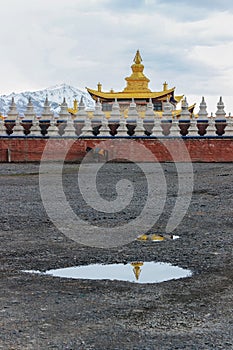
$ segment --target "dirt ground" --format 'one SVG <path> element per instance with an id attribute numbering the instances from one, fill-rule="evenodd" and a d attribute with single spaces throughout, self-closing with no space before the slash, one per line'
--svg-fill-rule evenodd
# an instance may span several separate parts
<path id="1" fill-rule="evenodd" d="M 157 242 L 135 240 L 127 245 L 106 249 L 84 246 L 69 239 L 54 226 L 47 215 L 42 203 L 39 188 L 39 164 L 0 164 L 0 215 L 1 219 L 0 238 L 1 285 L 0 296 L 0 349 L 43 349 L 107 350 L 198 349 L 233 349 L 233 235 L 232 231 L 233 197 L 233 164 L 194 164 L 194 187 L 191 204 L 183 220 L 173 233 L 179 235 L 180 239 Z M 133 261 L 143 261 L 168 262 L 174 265 L 192 270 L 192 277 L 167 281 L 162 283 L 142 284 L 111 280 L 93 280 L 60 278 L 46 275 L 24 273 L 23 270 L 37 270 L 44 271 L 55 268 L 96 263 L 125 263 Z M 64 170 L 64 188 L 70 204 L 81 217 L 99 225 L 116 225 L 136 216 L 145 201 L 146 189 L 140 169 L 132 164 L 106 164 L 100 174 L 100 188 L 105 199 L 111 199 L 114 194 L 112 185 L 122 173 L 134 181 L 136 192 L 132 206 L 119 215 L 101 215 L 86 207 L 78 192 L 77 185 L 78 164 L 66 164 Z M 162 164 L 168 187 L 167 201 L 162 215 L 150 233 L 163 233 L 168 219 L 176 199 L 177 187 L 177 174 L 173 164 Z"/>

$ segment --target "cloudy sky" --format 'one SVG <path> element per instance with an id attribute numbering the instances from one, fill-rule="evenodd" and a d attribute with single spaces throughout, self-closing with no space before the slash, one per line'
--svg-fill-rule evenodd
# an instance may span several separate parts
<path id="1" fill-rule="evenodd" d="M 78 0 L 0 0 L 1 18 L 0 44 L 1 56 L 0 75 L 1 79 L 0 94 L 45 88 L 63 82 L 82 89 L 87 86 L 95 89 L 98 82 L 102 82 L 103 90 L 109 91 L 112 87 L 115 91 L 125 88 L 125 77 L 130 75 L 130 69 L 136 50 L 140 49 L 145 67 L 144 73 L 149 77 L 151 90 L 158 91 L 162 89 L 162 83 L 166 80 L 170 86 L 176 86 L 176 93 L 186 95 L 190 104 L 196 101 L 198 106 L 202 95 L 206 97 L 210 111 L 216 112 L 215 106 L 221 94 L 226 106 L 226 112 L 233 112 L 233 2 L 229 0 L 194 0 Z"/>

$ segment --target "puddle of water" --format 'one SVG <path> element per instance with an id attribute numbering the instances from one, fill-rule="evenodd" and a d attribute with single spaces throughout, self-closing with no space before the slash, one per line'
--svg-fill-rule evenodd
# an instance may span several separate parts
<path id="1" fill-rule="evenodd" d="M 139 240 L 143 241 L 147 240 L 155 242 L 163 241 L 168 239 L 169 240 L 174 240 L 179 239 L 179 236 L 177 235 L 158 235 L 156 234 L 148 235 L 145 234 L 140 236 L 136 239 Z"/>
<path id="2" fill-rule="evenodd" d="M 157 283 L 174 279 L 189 277 L 192 275 L 192 271 L 178 267 L 167 263 L 156 262 L 132 262 L 134 263 L 122 264 L 108 264 L 110 265 L 95 264 L 84 266 L 80 266 L 70 267 L 52 270 L 49 270 L 43 273 L 39 271 L 25 271 L 23 272 L 38 273 L 59 277 L 68 278 L 78 279 L 111 280 L 116 280 L 140 283 Z"/>
<path id="3" fill-rule="evenodd" d="M 177 235 L 172 235 L 172 239 L 175 240 L 181 238 Z"/>

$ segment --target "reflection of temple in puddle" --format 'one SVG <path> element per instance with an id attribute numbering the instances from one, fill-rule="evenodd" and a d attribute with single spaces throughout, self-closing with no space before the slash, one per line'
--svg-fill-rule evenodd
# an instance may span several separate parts
<path id="1" fill-rule="evenodd" d="M 74 266 L 52 270 L 44 272 L 29 270 L 30 271 L 24 270 L 24 272 L 50 275 L 56 277 L 66 278 L 104 280 L 117 280 L 138 283 L 157 283 L 174 279 L 188 277 L 192 275 L 191 270 L 186 270 L 177 266 L 174 266 L 168 263 L 156 262 L 148 262 L 136 261 L 131 263 L 101 264 L 92 264 L 88 265 Z"/>
<path id="2" fill-rule="evenodd" d="M 175 240 L 179 238 L 179 236 L 178 235 L 168 234 L 162 234 L 164 235 L 158 234 L 144 234 L 138 237 L 137 236 L 137 240 L 142 241 L 146 241 L 146 240 L 155 242 L 159 241 L 170 240 Z"/>
<path id="3" fill-rule="evenodd" d="M 133 262 L 132 261 L 131 266 L 133 266 L 133 271 L 137 281 L 139 280 L 140 272 L 141 274 L 141 265 L 142 267 L 144 263 L 142 262 Z"/>

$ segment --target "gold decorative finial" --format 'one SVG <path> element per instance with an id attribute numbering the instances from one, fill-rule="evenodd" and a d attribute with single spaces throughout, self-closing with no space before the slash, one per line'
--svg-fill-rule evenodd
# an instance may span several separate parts
<path id="1" fill-rule="evenodd" d="M 101 92 L 102 90 L 102 84 L 99 82 L 97 85 L 98 92 Z"/>
<path id="2" fill-rule="evenodd" d="M 123 92 L 131 93 L 134 92 L 140 93 L 139 92 L 143 93 L 147 92 L 151 92 L 151 91 L 148 87 L 149 79 L 143 74 L 144 67 L 142 63 L 141 64 L 142 60 L 139 50 L 138 49 L 134 58 L 134 63 L 131 67 L 132 71 L 132 73 L 129 77 L 125 78 L 127 85 Z"/>
<path id="3" fill-rule="evenodd" d="M 73 102 L 73 109 L 76 110 L 78 109 L 78 102 L 76 98 Z"/>
<path id="4" fill-rule="evenodd" d="M 75 98 L 73 102 L 73 108 L 68 108 L 68 112 L 72 114 L 73 115 L 75 115 L 78 111 L 78 102 L 76 98 Z"/>
<path id="5" fill-rule="evenodd" d="M 163 91 L 167 91 L 168 89 L 168 83 L 165 81 L 163 85 Z"/>
<path id="6" fill-rule="evenodd" d="M 139 64 L 143 61 L 142 60 L 139 50 L 137 50 L 134 60 L 134 62 L 137 64 Z"/>

